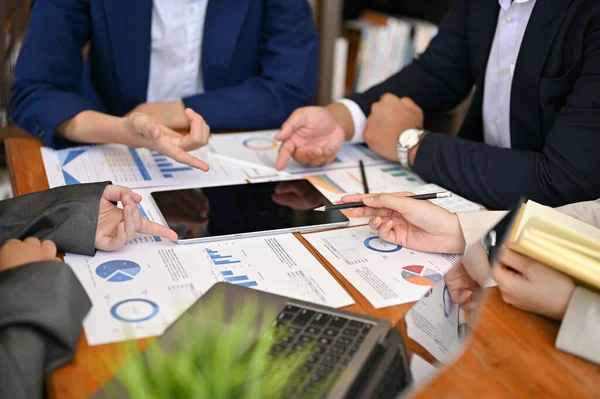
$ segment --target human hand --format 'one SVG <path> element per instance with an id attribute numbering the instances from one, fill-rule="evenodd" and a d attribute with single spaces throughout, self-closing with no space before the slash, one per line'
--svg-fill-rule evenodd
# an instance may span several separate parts
<path id="1" fill-rule="evenodd" d="M 445 282 L 453 302 L 461 307 L 464 311 L 470 311 L 474 309 L 477 304 L 481 299 L 482 293 L 482 288 L 491 276 L 492 269 L 489 263 L 489 256 L 487 252 L 481 244 L 477 243 L 469 248 L 460 260 L 451 269 L 444 277 Z"/>
<path id="2" fill-rule="evenodd" d="M 163 237 L 172 240 L 177 240 L 177 233 L 166 227 L 143 218 L 136 204 L 140 202 L 143 197 L 133 192 L 129 188 L 112 185 L 108 185 L 105 189 L 101 199 L 95 241 L 95 247 L 100 250 L 109 251 L 117 250 L 123 246 L 128 241 L 134 238 L 137 233 Z M 113 202 L 121 202 L 123 206 L 123 210 L 117 207 Z"/>
<path id="3" fill-rule="evenodd" d="M 142 103 L 135 107 L 129 114 L 138 113 L 144 114 L 152 118 L 156 122 L 171 129 L 188 129 L 190 126 L 190 122 L 186 114 L 186 108 L 182 101 L 154 103 Z"/>
<path id="4" fill-rule="evenodd" d="M 572 279 L 561 273 L 532 259 L 512 251 L 509 244 L 501 253 L 499 257 L 499 263 L 494 269 L 494 278 L 498 285 L 504 301 L 522 310 L 533 312 L 558 320 L 562 320 L 564 316 L 571 297 L 575 289 L 575 284 Z"/>
<path id="5" fill-rule="evenodd" d="M 428 201 L 418 200 L 408 198 L 412 193 L 404 192 L 391 194 L 363 194 L 347 195 L 342 198 L 342 203 L 357 202 L 362 201 L 367 207 L 354 209 L 352 213 L 353 217 L 372 217 L 369 224 L 372 229 L 378 230 L 380 239 L 419 251 L 443 253 L 462 253 L 466 245 L 458 219 L 456 215 Z"/>
<path id="6" fill-rule="evenodd" d="M 424 122 L 424 115 L 422 109 L 408 97 L 400 98 L 392 94 L 387 93 L 382 96 L 380 100 L 372 105 L 371 112 L 366 124 L 365 130 L 363 134 L 364 139 L 369 148 L 382 156 L 391 160 L 398 161 L 397 147 L 398 139 L 401 133 L 408 129 L 418 127 L 422 127 Z"/>
<path id="7" fill-rule="evenodd" d="M 345 133 L 342 126 L 331 112 L 323 107 L 311 106 L 297 109 L 282 126 L 281 131 L 274 137 L 282 142 L 276 164 L 278 170 L 284 169 L 287 165 L 290 158 L 292 157 L 301 164 L 307 164 L 313 166 L 321 166 L 332 162 L 345 140 Z"/>
<path id="8" fill-rule="evenodd" d="M 41 242 L 38 238 L 30 237 L 22 241 L 15 239 L 8 240 L 0 249 L 0 272 L 28 264 L 38 262 L 56 260 L 57 249 L 55 244 L 48 240 Z"/>
<path id="9" fill-rule="evenodd" d="M 310 210 L 326 204 L 326 199 L 306 181 L 295 182 L 289 181 L 285 181 L 280 183 L 275 187 L 275 191 L 272 198 L 275 203 L 297 210 Z"/>
<path id="10" fill-rule="evenodd" d="M 210 128 L 199 114 L 188 108 L 185 113 L 190 123 L 190 134 L 184 135 L 176 132 L 163 125 L 160 125 L 149 116 L 138 112 L 130 114 L 123 118 L 123 123 L 127 131 L 132 133 L 123 143 L 131 147 L 142 147 L 156 151 L 173 159 L 178 162 L 200 169 L 204 171 L 209 171 L 209 166 L 205 163 L 187 152 L 201 147 L 207 144 L 210 134 Z"/>

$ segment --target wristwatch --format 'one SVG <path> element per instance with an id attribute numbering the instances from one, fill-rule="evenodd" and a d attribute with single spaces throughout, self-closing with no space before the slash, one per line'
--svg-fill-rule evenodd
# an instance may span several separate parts
<path id="1" fill-rule="evenodd" d="M 399 135 L 397 146 L 397 152 L 400 163 L 402 167 L 406 168 L 411 169 L 408 158 L 409 153 L 412 148 L 419 144 L 426 132 L 424 129 L 418 128 L 412 128 L 406 130 Z"/>

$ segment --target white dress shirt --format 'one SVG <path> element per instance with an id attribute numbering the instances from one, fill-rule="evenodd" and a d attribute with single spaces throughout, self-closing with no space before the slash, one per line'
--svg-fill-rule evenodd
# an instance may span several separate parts
<path id="1" fill-rule="evenodd" d="M 202 41 L 208 0 L 153 0 L 152 24 L 151 29 L 151 53 L 149 79 L 146 102 L 151 103 L 176 101 L 188 96 L 199 94 L 204 92 L 203 78 L 201 70 L 202 50 Z"/>
<path id="2" fill-rule="evenodd" d="M 510 102 L 513 74 L 524 34 L 535 5 L 536 0 L 499 0 L 500 9 L 495 36 L 489 56 L 485 79 L 483 110 L 484 140 L 487 144 L 498 147 L 510 148 L 511 144 L 510 131 Z M 355 129 L 355 133 L 352 142 L 362 142 L 367 119 L 365 115 L 356 103 L 348 99 L 343 99 L 338 101 L 346 106 L 351 113 Z"/>

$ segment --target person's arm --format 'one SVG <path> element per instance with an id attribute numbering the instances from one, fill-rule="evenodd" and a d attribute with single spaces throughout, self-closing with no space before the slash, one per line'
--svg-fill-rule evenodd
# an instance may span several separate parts
<path id="1" fill-rule="evenodd" d="M 294 109 L 313 103 L 316 89 L 318 50 L 318 38 L 310 7 L 306 0 L 267 0 L 265 4 L 263 35 L 259 50 L 260 54 L 260 75 L 249 78 L 238 86 L 221 88 L 183 99 L 185 106 L 193 109 L 204 117 L 213 131 L 234 130 L 254 130 L 278 126 L 287 118 Z"/>
<path id="2" fill-rule="evenodd" d="M 390 93 L 400 98 L 405 97 L 412 99 L 424 112 L 425 116 L 442 111 L 452 109 L 469 94 L 474 84 L 474 78 L 472 73 L 468 35 L 469 2 L 465 0 L 456 0 L 440 26 L 438 34 L 434 37 L 426 51 L 410 65 L 380 84 L 375 86 L 363 93 L 354 94 L 348 98 L 358 104 L 364 115 L 368 116 L 371 112 L 371 106 L 380 100 L 384 94 Z"/>
<path id="3" fill-rule="evenodd" d="M 21 48 L 15 71 L 14 81 L 11 94 L 11 115 L 14 121 L 48 146 L 54 146 L 58 139 L 65 139 L 71 142 L 123 144 L 133 148 L 142 147 L 157 151 L 178 161 L 199 169 L 208 170 L 208 165 L 187 152 L 205 145 L 209 136 L 209 129 L 203 118 L 189 110 L 182 110 L 182 116 L 190 130 L 190 135 L 182 135 L 151 120 L 148 116 L 139 114 L 118 117 L 109 115 L 79 95 L 83 68 L 82 48 L 91 38 L 91 23 L 89 0 L 37 0 L 30 17 L 28 30 Z"/>
<path id="4" fill-rule="evenodd" d="M 37 0 L 30 16 L 27 33 L 19 52 L 19 56 L 15 69 L 11 98 L 11 116 L 16 123 L 49 146 L 53 145 L 59 124 L 84 111 L 94 110 L 100 112 L 96 106 L 85 99 L 79 94 L 83 68 L 83 59 L 82 48 L 91 38 L 91 30 L 89 1 L 75 0 Z"/>
<path id="5" fill-rule="evenodd" d="M 89 255 L 93 255 L 95 251 L 95 240 L 98 221 L 99 206 L 104 190 L 109 182 L 60 187 L 50 190 L 13 198 L 0 202 L 0 246 L 10 239 L 22 239 L 28 237 L 36 237 L 42 240 L 52 240 L 61 252 L 71 252 Z"/>
<path id="6" fill-rule="evenodd" d="M 593 292 L 581 287 L 577 287 L 572 295 L 559 331 L 556 342 L 556 347 L 561 350 L 583 358 L 594 363 L 600 364 L 600 341 L 598 338 L 600 335 L 600 294 Z"/>
<path id="7" fill-rule="evenodd" d="M 414 161 L 413 168 L 424 180 L 442 185 L 460 195 L 493 208 L 505 209 L 514 206 L 522 196 L 547 205 L 556 206 L 593 199 L 600 197 L 600 159 L 591 149 L 600 147 L 600 136 L 596 128 L 600 111 L 600 104 L 592 93 L 600 92 L 600 80 L 596 79 L 600 65 L 600 28 L 588 34 L 585 40 L 585 55 L 581 74 L 553 126 L 546 137 L 546 143 L 541 153 L 497 148 L 442 134 L 431 133 L 426 135 L 420 144 L 411 151 L 411 157 Z"/>
<path id="8" fill-rule="evenodd" d="M 0 272 L 0 371 L 0 398 L 27 399 L 44 397 L 44 379 L 50 372 L 71 359 L 76 347 L 84 318 L 91 306 L 90 300 L 74 274 L 68 266 L 59 261 L 43 261 Z"/>
<path id="9" fill-rule="evenodd" d="M 593 226 L 600 228 L 600 199 L 594 201 L 590 201 L 577 203 L 566 205 L 562 207 L 557 208 L 556 210 Z"/>

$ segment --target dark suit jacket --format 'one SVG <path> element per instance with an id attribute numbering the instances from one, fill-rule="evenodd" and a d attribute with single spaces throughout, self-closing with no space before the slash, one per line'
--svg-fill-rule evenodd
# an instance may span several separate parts
<path id="1" fill-rule="evenodd" d="M 544 204 L 553 206 L 600 198 L 600 37 L 600 2 L 596 0 L 537 0 L 523 40 L 514 75 L 511 98 L 510 122 L 512 149 L 498 149 L 483 144 L 482 106 L 486 67 L 497 24 L 499 5 L 497 0 L 455 0 L 453 7 L 442 24 L 439 33 L 421 59 L 381 84 L 364 93 L 351 96 L 368 116 L 372 104 L 387 92 L 411 98 L 424 109 L 426 115 L 453 108 L 476 86 L 474 99 L 458 138 L 440 134 L 428 134 L 422 142 L 413 169 L 425 180 L 439 184 L 468 198 L 494 208 L 507 208 L 517 203 L 519 197 L 524 196 Z"/>
<path id="2" fill-rule="evenodd" d="M 96 110 L 121 117 L 146 100 L 150 64 L 152 0 L 37 0 L 33 8 L 26 37 L 17 63 L 11 101 L 12 115 L 15 122 L 48 145 L 52 145 L 55 129 L 58 124 L 85 110 Z M 204 117 L 213 131 L 234 130 L 254 130 L 279 127 L 294 109 L 313 103 L 316 88 L 318 53 L 318 39 L 310 8 L 306 0 L 217 0 L 208 3 L 202 46 L 202 69 L 205 93 L 182 99 L 186 106 L 194 109 Z M 89 42 L 89 58 L 83 68 L 82 47 Z"/>
<path id="3" fill-rule="evenodd" d="M 71 359 L 81 332 L 81 324 L 91 306 L 90 300 L 70 268 L 62 262 L 51 261 L 31 264 L 0 272 L 0 398 L 23 399 L 40 398 L 44 396 L 44 379 L 47 374 Z M 93 254 L 99 202 L 106 183 L 97 183 L 75 186 L 69 186 L 16 198 L 0 202 L 0 247 L 10 238 L 22 239 L 31 236 L 54 241 L 61 250 L 86 254 Z"/>

